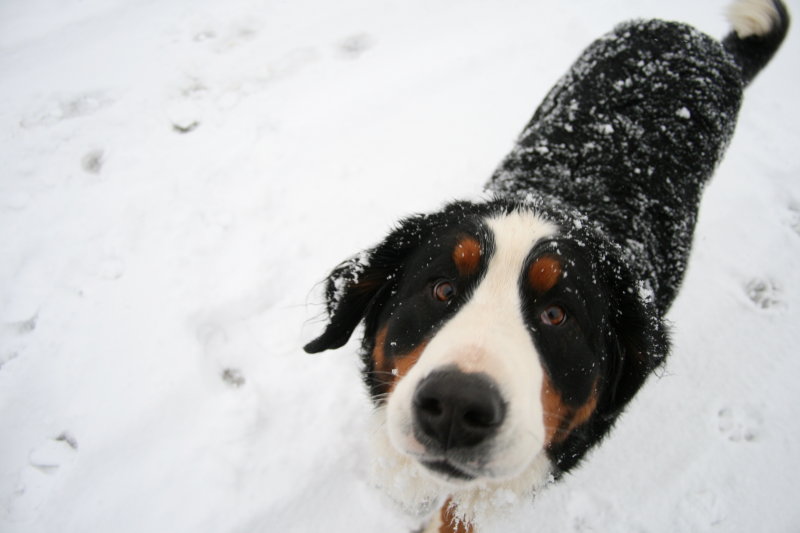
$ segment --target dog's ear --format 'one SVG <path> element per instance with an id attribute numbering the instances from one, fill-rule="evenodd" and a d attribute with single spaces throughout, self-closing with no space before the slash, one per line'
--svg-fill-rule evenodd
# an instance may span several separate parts
<path id="1" fill-rule="evenodd" d="M 378 274 L 377 269 L 370 264 L 374 250 L 369 250 L 356 255 L 341 263 L 330 273 L 325 283 L 325 295 L 328 320 L 327 326 L 321 335 L 304 346 L 306 353 L 316 353 L 329 349 L 339 348 L 345 344 L 364 315 L 370 303 L 380 290 L 381 284 L 377 281 Z"/>
<path id="2" fill-rule="evenodd" d="M 608 344 L 610 363 L 609 381 L 606 398 L 606 417 L 612 420 L 617 416 L 633 397 L 653 371 L 664 362 L 669 352 L 670 343 L 667 328 L 650 292 L 633 282 L 627 269 L 617 265 L 613 279 L 609 281 L 613 301 Z"/>
<path id="3" fill-rule="evenodd" d="M 346 343 L 361 320 L 366 318 L 368 328 L 371 319 L 376 319 L 378 313 L 394 290 L 403 274 L 404 266 L 408 256 L 429 235 L 431 223 L 429 216 L 420 215 L 406 219 L 379 244 L 340 263 L 330 274 L 325 283 L 325 292 L 328 322 L 324 331 L 321 335 L 304 346 L 306 353 L 317 353 L 325 350 L 339 348 Z"/>

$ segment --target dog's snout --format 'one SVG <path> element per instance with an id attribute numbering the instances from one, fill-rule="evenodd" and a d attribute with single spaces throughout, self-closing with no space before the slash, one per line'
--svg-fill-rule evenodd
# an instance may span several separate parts
<path id="1" fill-rule="evenodd" d="M 415 431 L 422 442 L 434 443 L 443 451 L 456 448 L 466 448 L 478 445 L 494 435 L 505 418 L 505 403 L 494 381 L 483 373 L 465 373 L 458 370 L 449 369 L 434 372 L 422 380 L 417 387 L 413 399 L 413 411 Z"/>

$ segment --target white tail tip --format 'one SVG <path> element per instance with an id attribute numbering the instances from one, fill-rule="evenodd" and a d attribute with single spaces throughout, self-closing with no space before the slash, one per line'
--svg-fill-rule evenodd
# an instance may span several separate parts
<path id="1" fill-rule="evenodd" d="M 737 0 L 729 6 L 727 14 L 730 22 L 737 34 L 739 38 L 743 39 L 750 36 L 763 36 L 769 33 L 780 20 L 780 16 L 774 4 L 773 0 Z"/>

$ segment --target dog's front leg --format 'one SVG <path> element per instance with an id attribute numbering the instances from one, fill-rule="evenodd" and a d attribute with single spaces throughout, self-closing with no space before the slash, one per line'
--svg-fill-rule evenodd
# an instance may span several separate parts
<path id="1" fill-rule="evenodd" d="M 449 498 L 442 506 L 439 512 L 434 514 L 429 523 L 424 529 L 415 533 L 476 533 L 474 527 L 469 523 L 457 519 L 454 508 Z"/>

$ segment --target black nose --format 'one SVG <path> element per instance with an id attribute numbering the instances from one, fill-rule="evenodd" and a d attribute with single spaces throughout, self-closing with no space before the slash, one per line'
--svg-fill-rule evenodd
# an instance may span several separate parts
<path id="1" fill-rule="evenodd" d="M 505 416 L 505 403 L 494 381 L 483 373 L 465 373 L 458 370 L 449 369 L 436 371 L 419 382 L 413 398 L 413 413 L 416 437 L 426 446 L 437 445 L 442 451 L 454 448 L 472 447 L 483 442 L 496 433 Z"/>

